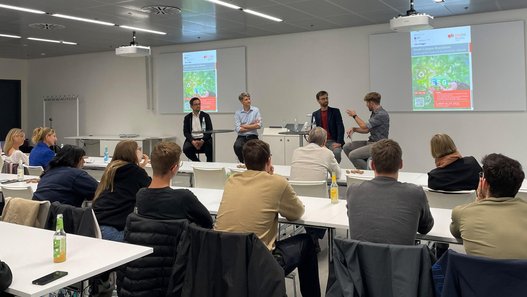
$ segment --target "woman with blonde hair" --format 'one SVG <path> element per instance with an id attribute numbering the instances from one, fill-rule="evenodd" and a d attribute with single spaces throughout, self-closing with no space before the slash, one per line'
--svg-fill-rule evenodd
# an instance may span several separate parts
<path id="1" fill-rule="evenodd" d="M 472 156 L 462 157 L 452 139 L 446 134 L 435 134 L 430 141 L 431 149 L 431 153 L 435 161 L 436 168 L 432 170 L 428 173 L 428 187 L 435 190 L 453 191 L 464 190 L 473 190 L 477 189 L 479 180 L 479 172 L 483 171 L 476 159 Z"/>
<path id="2" fill-rule="evenodd" d="M 50 149 L 50 146 L 54 145 L 57 139 L 55 132 L 52 128 L 46 127 L 39 127 L 34 129 L 32 139 L 33 143 L 37 145 L 32 149 L 29 158 L 29 166 L 41 166 L 45 169 L 56 154 Z"/>
<path id="3" fill-rule="evenodd" d="M 23 130 L 18 128 L 12 128 L 8 133 L 5 140 L 4 147 L 4 152 L 6 156 L 6 161 L 9 161 L 14 164 L 18 164 L 21 158 L 24 165 L 29 165 L 29 161 L 28 156 L 23 153 L 19 148 L 24 143 L 25 139 L 25 134 Z"/>
<path id="4" fill-rule="evenodd" d="M 106 168 L 96 192 L 93 202 L 93 209 L 101 229 L 103 239 L 118 241 L 123 241 L 124 235 L 124 230 L 127 216 L 133 212 L 136 202 L 136 194 L 139 189 L 150 185 L 151 179 L 144 169 L 149 160 L 148 156 L 142 153 L 141 149 L 135 141 L 129 140 L 123 140 L 116 145 L 112 159 Z"/>

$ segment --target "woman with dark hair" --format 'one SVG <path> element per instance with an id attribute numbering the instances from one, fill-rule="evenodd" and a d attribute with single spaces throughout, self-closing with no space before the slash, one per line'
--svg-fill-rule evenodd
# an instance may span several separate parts
<path id="1" fill-rule="evenodd" d="M 142 153 L 141 149 L 135 141 L 131 140 L 123 140 L 116 145 L 112 159 L 106 168 L 96 192 L 93 201 L 93 209 L 101 229 L 103 239 L 118 241 L 123 241 L 125 224 L 128 215 L 133 212 L 136 202 L 136 194 L 139 189 L 150 186 L 151 179 L 143 169 L 147 164 L 149 160 L 148 156 Z"/>
<path id="2" fill-rule="evenodd" d="M 65 145 L 50 162 L 46 170 L 42 173 L 41 178 L 36 191 L 33 195 L 33 200 L 38 200 L 42 201 L 47 200 L 51 202 L 57 201 L 61 203 L 80 207 L 84 200 L 92 200 L 99 183 L 85 171 L 81 169 L 84 164 L 84 157 L 86 154 L 83 149 L 73 145 Z"/>

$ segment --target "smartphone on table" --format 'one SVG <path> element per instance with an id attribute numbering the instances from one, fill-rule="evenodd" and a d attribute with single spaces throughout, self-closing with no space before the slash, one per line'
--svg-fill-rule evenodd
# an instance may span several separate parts
<path id="1" fill-rule="evenodd" d="M 49 283 L 65 276 L 69 273 L 65 271 L 56 271 L 49 274 L 39 278 L 32 281 L 32 284 L 39 285 L 45 285 Z"/>

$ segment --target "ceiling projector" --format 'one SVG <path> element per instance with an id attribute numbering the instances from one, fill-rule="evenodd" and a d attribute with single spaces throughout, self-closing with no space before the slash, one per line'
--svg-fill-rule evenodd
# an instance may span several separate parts
<path id="1" fill-rule="evenodd" d="M 410 10 L 407 11 L 406 15 L 402 15 L 395 17 L 390 20 L 390 28 L 395 31 L 402 32 L 418 31 L 419 30 L 432 29 L 431 21 L 433 17 L 425 13 L 419 13 L 414 10 L 414 4 L 412 0 L 410 2 Z"/>
<path id="2" fill-rule="evenodd" d="M 115 53 L 117 56 L 128 57 L 142 57 L 149 56 L 151 52 L 149 46 L 143 46 L 139 45 L 136 41 L 136 33 L 137 32 L 133 31 L 133 39 L 128 46 L 121 46 L 115 49 Z"/>
<path id="3" fill-rule="evenodd" d="M 146 46 L 143 46 L 131 45 L 129 46 L 121 46 L 115 49 L 115 53 L 117 56 L 130 57 L 142 57 L 149 56 L 151 52 L 150 51 L 150 47 Z"/>

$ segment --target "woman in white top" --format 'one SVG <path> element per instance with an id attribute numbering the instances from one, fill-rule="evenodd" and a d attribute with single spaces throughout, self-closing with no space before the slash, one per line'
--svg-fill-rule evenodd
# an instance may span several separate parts
<path id="1" fill-rule="evenodd" d="M 27 165 L 29 164 L 28 156 L 18 149 L 24 143 L 25 139 L 25 134 L 23 130 L 18 128 L 12 128 L 8 133 L 5 140 L 4 149 L 5 156 L 6 156 L 5 160 L 9 161 L 14 164 L 18 164 L 20 159 L 22 159 L 22 162 Z"/>

